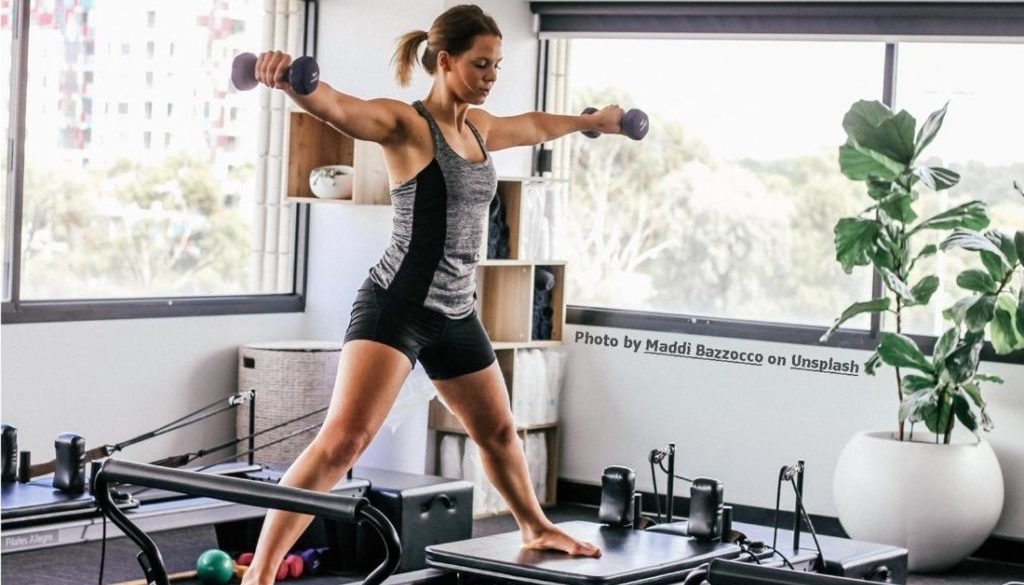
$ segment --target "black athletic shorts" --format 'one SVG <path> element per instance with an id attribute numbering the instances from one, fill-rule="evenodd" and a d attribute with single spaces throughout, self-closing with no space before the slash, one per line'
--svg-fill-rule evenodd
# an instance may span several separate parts
<path id="1" fill-rule="evenodd" d="M 418 358 L 430 379 L 447 379 L 487 368 L 496 358 L 492 345 L 475 311 L 464 318 L 453 319 L 428 308 L 402 303 L 400 299 L 389 298 L 386 290 L 367 278 L 358 291 L 354 302 L 348 327 L 344 338 L 345 342 L 358 339 L 377 341 L 404 352 L 414 366 Z"/>

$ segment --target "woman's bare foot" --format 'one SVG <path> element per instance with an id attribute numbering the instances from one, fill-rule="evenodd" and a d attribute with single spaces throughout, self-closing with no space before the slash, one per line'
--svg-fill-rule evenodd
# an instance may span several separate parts
<path id="1" fill-rule="evenodd" d="M 601 550 L 593 544 L 578 540 L 553 525 L 549 525 L 539 530 L 522 530 L 523 538 L 525 548 L 536 550 L 555 550 L 564 552 L 574 556 L 580 556 L 597 558 L 601 556 Z"/>

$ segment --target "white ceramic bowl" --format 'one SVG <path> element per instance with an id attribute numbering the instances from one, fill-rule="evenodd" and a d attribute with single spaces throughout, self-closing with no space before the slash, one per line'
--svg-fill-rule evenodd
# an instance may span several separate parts
<path id="1" fill-rule="evenodd" d="M 347 199 L 352 197 L 353 167 L 348 165 L 329 165 L 316 168 L 310 173 L 309 181 L 313 194 L 320 198 L 329 199 Z"/>

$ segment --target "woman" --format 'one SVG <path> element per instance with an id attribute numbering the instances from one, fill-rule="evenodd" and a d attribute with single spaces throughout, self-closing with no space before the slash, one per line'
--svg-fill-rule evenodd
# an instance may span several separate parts
<path id="1" fill-rule="evenodd" d="M 256 67 L 257 81 L 286 92 L 300 107 L 356 139 L 382 144 L 391 185 L 394 219 L 392 242 L 356 295 L 329 410 L 320 432 L 286 472 L 281 484 L 323 491 L 330 489 L 357 460 L 381 426 L 417 359 L 433 380 L 441 397 L 478 445 L 488 478 L 504 497 L 521 530 L 525 548 L 561 550 L 573 555 L 600 557 L 600 549 L 562 533 L 545 516 L 532 489 L 524 455 L 512 418 L 507 391 L 490 342 L 474 311 L 474 274 L 483 235 L 483 225 L 497 182 L 490 151 L 542 143 L 576 131 L 620 132 L 621 109 L 614 105 L 588 116 L 562 116 L 536 112 L 510 117 L 494 117 L 480 108 L 495 84 L 501 59 L 501 34 L 493 19 L 474 5 L 453 6 L 435 20 L 429 32 L 414 31 L 402 36 L 394 56 L 399 84 L 408 86 L 419 45 L 428 42 L 420 63 L 435 79 L 427 97 L 411 105 L 391 99 L 362 100 L 336 91 L 323 82 L 307 97 L 293 93 L 284 76 L 292 58 L 275 50 L 259 56 Z M 278 564 L 312 519 L 308 516 L 271 510 L 267 517 L 253 561 L 244 583 L 272 583 Z"/>

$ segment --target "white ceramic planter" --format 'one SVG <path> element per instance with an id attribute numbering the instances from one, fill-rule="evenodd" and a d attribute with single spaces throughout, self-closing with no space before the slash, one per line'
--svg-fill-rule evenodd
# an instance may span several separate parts
<path id="1" fill-rule="evenodd" d="M 895 441 L 891 432 L 869 432 L 856 435 L 846 445 L 837 462 L 834 483 L 834 497 L 842 527 L 855 539 L 901 546 L 908 549 L 909 570 L 920 572 L 941 571 L 958 563 L 981 545 L 995 527 L 1003 508 L 1004 490 L 1002 472 L 991 446 L 985 441 L 946 445 L 923 442 Z"/>

